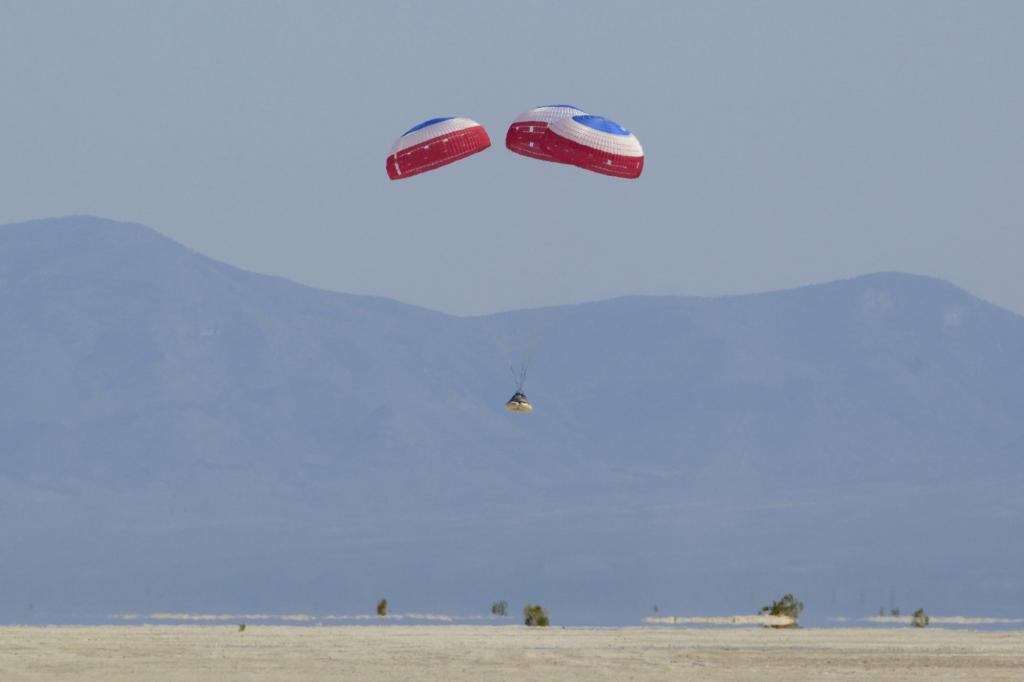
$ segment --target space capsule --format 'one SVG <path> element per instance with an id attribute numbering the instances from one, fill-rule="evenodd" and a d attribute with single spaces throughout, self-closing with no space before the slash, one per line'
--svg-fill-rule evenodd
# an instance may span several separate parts
<path id="1" fill-rule="evenodd" d="M 532 412 L 532 406 L 523 392 L 517 391 L 509 400 L 505 405 L 506 410 L 511 412 L 524 413 Z"/>

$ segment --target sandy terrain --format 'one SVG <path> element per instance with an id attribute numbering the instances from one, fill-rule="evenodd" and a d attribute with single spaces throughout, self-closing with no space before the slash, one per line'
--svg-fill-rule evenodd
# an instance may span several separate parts
<path id="1" fill-rule="evenodd" d="M 782 680 L 1024 680 L 1024 632 L 980 632 L 934 629 L 806 629 L 802 630 L 639 628 L 615 629 L 531 629 L 515 626 L 364 626 L 324 627 L 252 626 L 240 634 L 235 626 L 121 626 L 91 627 L 0 627 L 0 680 L 346 680 L 764 680 L 770 677 Z"/>

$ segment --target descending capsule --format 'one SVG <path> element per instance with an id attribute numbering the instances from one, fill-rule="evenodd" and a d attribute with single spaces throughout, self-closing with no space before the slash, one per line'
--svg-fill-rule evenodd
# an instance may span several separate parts
<path id="1" fill-rule="evenodd" d="M 386 161 L 387 175 L 393 180 L 406 178 L 438 168 L 482 151 L 490 146 L 490 140 L 483 126 L 471 119 L 458 117 L 446 117 L 427 120 L 411 128 L 396 141 Z"/>
<path id="2" fill-rule="evenodd" d="M 517 391 L 505 405 L 506 410 L 511 412 L 524 413 L 532 412 L 532 406 L 528 401 L 526 395 L 521 391 Z"/>
<path id="3" fill-rule="evenodd" d="M 542 140 L 542 147 L 556 160 L 596 172 L 617 177 L 633 179 L 641 175 L 644 163 L 643 150 L 637 138 L 627 130 L 610 119 L 587 114 L 581 114 L 555 120 L 549 125 Z"/>
<path id="4" fill-rule="evenodd" d="M 557 120 L 585 114 L 585 112 L 571 105 L 558 104 L 538 107 L 527 110 L 518 116 L 509 127 L 506 136 L 506 146 L 509 150 L 527 157 L 548 161 L 557 161 L 542 145 L 543 136 L 551 123 Z"/>

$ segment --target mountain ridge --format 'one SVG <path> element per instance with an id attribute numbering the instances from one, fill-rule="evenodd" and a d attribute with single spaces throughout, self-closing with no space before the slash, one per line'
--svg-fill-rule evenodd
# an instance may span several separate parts
<path id="1" fill-rule="evenodd" d="M 633 299 L 701 300 L 712 301 L 739 299 L 750 296 L 769 296 L 866 280 L 879 281 L 890 278 L 928 281 L 943 284 L 986 304 L 1017 317 L 1024 315 L 981 298 L 952 282 L 937 276 L 901 271 L 877 271 L 836 279 L 756 292 L 714 295 L 670 294 L 626 294 L 604 298 L 568 303 L 559 303 L 532 308 L 517 308 L 474 314 L 461 315 L 449 313 L 383 296 L 371 294 L 358 294 L 309 285 L 284 276 L 262 273 L 214 259 L 141 223 L 109 219 L 89 214 L 70 214 L 65 216 L 33 219 L 0 225 L 0 231 L 9 230 L 13 233 L 20 230 L 83 228 L 94 230 L 98 227 L 125 229 L 124 235 L 136 231 L 183 250 L 217 267 L 227 268 L 242 274 L 284 282 L 308 289 L 359 299 L 392 303 L 449 317 L 462 318 L 483 318 L 514 313 L 581 306 Z"/>
<path id="2" fill-rule="evenodd" d="M 499 594 L 551 603 L 561 622 L 632 623 L 652 599 L 675 612 L 742 612 L 791 589 L 805 599 L 810 619 L 829 616 L 828 607 L 874 611 L 891 590 L 959 612 L 972 604 L 996 612 L 1024 596 L 1020 487 L 1024 482 L 1024 319 L 939 279 L 884 272 L 778 292 L 722 297 L 632 296 L 596 302 L 460 317 L 379 298 L 327 291 L 221 264 L 148 229 L 96 218 L 71 217 L 0 226 L 0 489 L 0 542 L 20 551 L 0 555 L 3 618 L 32 619 L 27 606 L 57 614 L 157 611 L 230 611 L 356 607 L 387 592 L 414 609 L 450 612 L 488 606 Z M 506 367 L 537 337 L 527 392 L 538 409 L 525 418 L 501 410 L 513 386 Z"/>

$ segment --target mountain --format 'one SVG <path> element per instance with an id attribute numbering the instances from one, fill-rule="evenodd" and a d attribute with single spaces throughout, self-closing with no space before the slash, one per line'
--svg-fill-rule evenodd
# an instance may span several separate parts
<path id="1" fill-rule="evenodd" d="M 940 280 L 894 272 L 785 291 L 721 298 L 638 297 L 477 317 L 454 317 L 384 299 L 318 290 L 216 263 L 142 226 L 76 216 L 0 226 L 0 539 L 0 621 L 92 620 L 114 612 L 366 612 L 384 595 L 398 611 L 478 614 L 499 598 L 548 604 L 556 623 L 636 623 L 657 603 L 664 614 L 714 615 L 750 612 L 787 590 L 805 600 L 809 623 L 897 606 L 947 613 L 1024 614 L 1024 319 Z M 529 416 L 507 414 L 501 407 L 514 389 L 507 362 L 535 344 L 527 390 L 536 410 Z"/>

